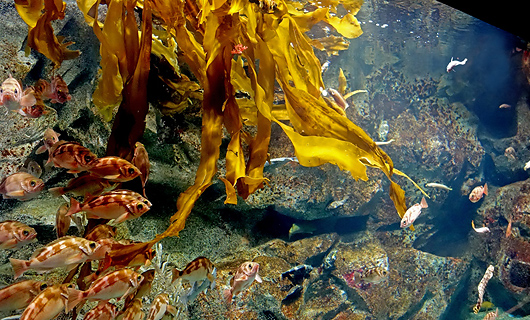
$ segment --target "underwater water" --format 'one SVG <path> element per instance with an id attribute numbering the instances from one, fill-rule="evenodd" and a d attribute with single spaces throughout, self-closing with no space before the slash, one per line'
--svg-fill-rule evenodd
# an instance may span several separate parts
<path id="1" fill-rule="evenodd" d="M 2 83 L 0 121 L 0 193 L 0 288 L 0 319 L 25 319 L 146 319 L 432 319 L 449 320 L 526 318 L 530 313 L 528 293 L 530 286 L 530 183 L 527 163 L 530 159 L 530 111 L 528 103 L 530 68 L 527 43 L 511 34 L 436 1 L 365 1 L 356 15 L 363 33 L 336 54 L 313 48 L 320 65 L 324 89 L 339 89 L 346 80 L 344 116 L 367 133 L 410 180 L 394 172 L 391 180 L 403 187 L 408 210 L 403 219 L 412 216 L 414 230 L 404 225 L 389 194 L 391 186 L 381 166 L 358 161 L 368 167 L 365 181 L 331 163 L 311 167 L 300 164 L 293 144 L 282 126 L 289 120 L 272 121 L 267 163 L 262 168 L 267 183 L 243 200 L 244 187 L 237 186 L 237 204 L 230 203 L 227 187 L 235 170 L 230 160 L 250 161 L 252 150 L 261 149 L 247 138 L 258 134 L 259 127 L 241 110 L 242 126 L 233 128 L 229 120 L 210 150 L 204 105 L 222 101 L 222 94 L 208 96 L 185 45 L 177 36 L 173 56 L 154 54 L 170 41 L 163 32 L 165 15 L 155 10 L 153 23 L 159 47 L 153 46 L 145 95 L 138 88 L 123 90 L 134 98 L 115 101 L 133 104 L 146 98 L 145 131 L 138 137 L 149 157 L 133 155 L 134 149 L 122 158 L 102 160 L 109 152 L 110 136 L 132 140 L 105 118 L 105 114 L 133 123 L 135 118 L 99 109 L 94 101 L 103 63 L 117 62 L 115 82 L 135 78 L 127 51 L 110 60 L 114 50 L 100 50 L 100 40 L 86 22 L 94 11 L 83 15 L 76 2 L 66 1 L 65 19 L 53 20 L 52 28 L 82 54 L 54 69 L 48 55 L 35 51 L 25 54 L 29 31 L 12 1 L 0 0 L 0 74 Z M 213 148 L 221 149 L 219 158 L 209 158 L 216 168 L 212 182 L 190 190 L 209 177 L 200 160 Z M 29 85 L 45 104 L 44 113 L 32 118 L 37 109 L 22 109 Z M 338 35 L 331 25 L 321 21 L 305 32 L 311 40 Z M 242 110 L 254 96 L 252 87 L 221 84 L 237 95 Z M 184 229 L 165 237 L 181 216 L 172 216 L 191 203 Z M 280 108 L 290 97 L 276 77 L 274 106 Z M 241 68 L 248 76 L 255 67 L 259 77 L 266 73 L 267 61 L 264 54 L 259 61 Z M 230 60 L 232 64 L 247 50 L 238 39 Z M 260 1 L 244 4 L 261 13 L 270 1 Z M 140 27 L 146 8 L 137 7 L 132 15 Z M 118 53 L 120 40 L 107 30 L 112 48 Z M 110 221 L 110 227 L 88 236 L 98 223 Z M 63 310 L 73 308 L 76 297 L 89 300 L 70 313 Z M 185 194 L 197 194 L 196 203 L 179 201 Z M 101 22 L 111 9 L 101 5 L 97 11 Z M 241 131 L 242 148 L 235 151 L 233 139 Z M 5 94 L 18 84 L 16 102 Z M 321 5 L 313 2 L 302 7 L 309 13 Z M 109 90 L 100 100 L 112 95 L 112 82 L 104 82 Z M 229 103 L 219 105 L 228 119 Z M 55 308 L 45 309 L 43 300 L 52 301 Z M 188 28 L 193 22 L 193 14 L 186 14 Z M 210 38 L 194 33 L 197 42 Z M 336 15 L 346 14 L 342 3 Z M 241 19 L 253 20 L 248 11 Z M 151 172 L 143 186 L 144 172 Z M 210 79 L 223 78 L 221 71 Z"/>

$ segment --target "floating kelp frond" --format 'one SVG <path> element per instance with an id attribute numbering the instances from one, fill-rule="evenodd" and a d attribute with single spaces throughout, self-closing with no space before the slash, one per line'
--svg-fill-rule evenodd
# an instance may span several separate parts
<path id="1" fill-rule="evenodd" d="M 76 58 L 81 53 L 76 50 L 71 50 L 66 48 L 74 42 L 68 42 L 64 43 L 63 40 L 55 36 L 51 22 L 60 19 L 64 19 L 64 12 L 66 5 L 63 1 L 43 0 L 28 0 L 15 0 L 15 6 L 21 17 L 29 25 L 28 40 L 28 47 L 32 48 L 43 54 L 55 64 L 55 68 L 60 67 L 62 61 Z"/>
<path id="2" fill-rule="evenodd" d="M 149 106 L 147 99 L 147 84 L 149 76 L 152 38 L 151 1 L 149 0 L 144 1 L 144 6 L 142 16 L 141 38 L 139 42 L 138 33 L 135 22 L 134 11 L 135 1 L 127 0 L 125 6 L 127 11 L 125 31 L 124 36 L 127 65 L 127 71 L 130 76 L 125 84 L 122 102 L 115 117 L 111 134 L 107 146 L 107 155 L 115 155 L 127 159 L 132 159 L 132 154 L 135 144 L 143 135 L 146 126 L 145 119 L 148 112 Z M 113 3 L 119 0 L 113 0 Z"/>

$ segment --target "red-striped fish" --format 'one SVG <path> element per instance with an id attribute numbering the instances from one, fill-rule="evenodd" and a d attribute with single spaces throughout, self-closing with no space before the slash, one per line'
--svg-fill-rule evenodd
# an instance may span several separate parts
<path id="1" fill-rule="evenodd" d="M 123 312 L 121 316 L 121 320 L 140 320 L 144 319 L 145 315 L 145 314 L 142 310 L 142 300 L 138 298 L 135 298 L 126 308 L 124 312 Z"/>
<path id="2" fill-rule="evenodd" d="M 72 197 L 70 209 L 67 214 L 68 216 L 82 211 L 86 212 L 89 219 L 115 219 L 114 222 L 118 223 L 139 217 L 149 210 L 151 206 L 150 202 L 139 194 L 135 192 L 127 190 L 118 190 L 114 191 L 108 192 L 100 196 L 91 198 L 81 204 Z"/>
<path id="3" fill-rule="evenodd" d="M 23 201 L 31 199 L 37 196 L 44 188 L 44 184 L 42 180 L 36 177 L 29 173 L 21 171 L 13 174 L 5 178 L 0 184 L 0 194 L 2 194 L 4 199 L 17 199 Z"/>
<path id="4" fill-rule="evenodd" d="M 196 282 L 201 281 L 208 279 L 211 284 L 211 288 L 213 289 L 215 285 L 215 280 L 214 271 L 215 267 L 211 261 L 205 257 L 198 257 L 186 265 L 186 267 L 181 271 L 177 270 L 176 268 L 172 270 L 173 275 L 172 279 L 172 283 L 179 279 L 185 283 L 191 283 L 192 285 Z"/>
<path id="5" fill-rule="evenodd" d="M 57 197 L 66 193 L 70 193 L 76 196 L 96 196 L 100 195 L 105 192 L 110 191 L 117 186 L 113 183 L 112 183 L 105 179 L 88 174 L 85 174 L 78 177 L 71 179 L 68 183 L 66 187 L 58 187 L 50 188 L 49 191 L 53 196 Z"/>
<path id="6" fill-rule="evenodd" d="M 44 247 L 36 251 L 29 260 L 22 260 L 9 258 L 15 273 L 15 279 L 19 277 L 26 271 L 30 269 L 34 269 L 39 273 L 46 273 L 58 267 L 73 267 L 80 263 L 91 260 L 93 255 L 100 254 L 98 251 L 101 245 L 96 242 L 78 237 L 68 236 L 55 240 Z"/>
<path id="7" fill-rule="evenodd" d="M 169 304 L 169 295 L 166 293 L 162 293 L 157 295 L 153 301 L 150 308 L 148 315 L 147 320 L 158 320 L 162 319 L 165 314 L 169 313 L 176 317 L 177 309 L 173 306 Z"/>
<path id="8" fill-rule="evenodd" d="M 76 142 L 69 142 L 61 140 L 53 145 L 49 150 L 49 157 L 46 165 L 52 164 L 56 167 L 64 168 L 69 170 L 68 173 L 77 173 L 91 169 L 97 162 L 97 156 L 88 149 Z"/>
<path id="9" fill-rule="evenodd" d="M 68 293 L 67 313 L 82 301 L 87 300 L 108 300 L 114 298 L 124 298 L 130 293 L 134 292 L 144 277 L 130 269 L 120 269 L 103 276 L 94 281 L 87 290 L 83 291 L 69 288 Z"/>
<path id="10" fill-rule="evenodd" d="M 56 133 L 53 129 L 49 128 L 47 129 L 46 129 L 43 135 L 43 145 L 39 147 L 36 151 L 36 154 L 40 154 L 50 150 L 53 145 L 59 141 L 59 138 L 60 134 Z"/>
<path id="11" fill-rule="evenodd" d="M 67 297 L 67 289 L 73 288 L 73 284 L 62 284 L 60 285 L 54 285 L 43 290 L 30 304 L 21 315 L 20 320 L 49 320 L 54 318 L 65 309 Z"/>
<path id="12" fill-rule="evenodd" d="M 0 223 L 0 249 L 15 249 L 19 248 L 35 239 L 37 235 L 36 230 L 22 223 L 17 221 L 8 220 Z"/>
<path id="13" fill-rule="evenodd" d="M 143 192 L 144 197 L 146 197 L 145 191 L 145 187 L 149 177 L 150 171 L 150 164 L 148 155 L 147 151 L 142 143 L 136 141 L 134 155 L 132 161 L 133 165 L 139 169 L 141 173 L 141 177 Z"/>
<path id="14" fill-rule="evenodd" d="M 108 157 L 99 158 L 93 167 L 91 167 L 89 171 L 94 175 L 114 182 L 124 182 L 129 181 L 141 175 L 141 173 L 138 168 L 128 161 L 119 157 L 111 156 L 106 156 Z"/>
<path id="15" fill-rule="evenodd" d="M 67 211 L 68 213 L 69 205 L 65 203 L 59 207 L 59 208 L 56 214 L 56 220 L 55 224 L 56 234 L 58 239 L 62 237 L 66 236 L 68 230 L 70 226 L 71 220 L 70 216 L 66 216 Z"/>
<path id="16" fill-rule="evenodd" d="M 6 312 L 26 308 L 35 297 L 43 290 L 47 288 L 47 284 L 39 281 L 31 280 L 25 280 L 10 285 L 1 289 L 0 290 L 0 312 Z"/>
<path id="17" fill-rule="evenodd" d="M 36 100 L 33 89 L 29 88 L 23 91 L 21 83 L 10 75 L 8 79 L 3 82 L 0 87 L 0 105 L 5 106 L 8 110 L 15 111 L 27 106 L 32 106 L 36 104 Z"/>
<path id="18" fill-rule="evenodd" d="M 115 319 L 118 314 L 118 310 L 116 306 L 115 305 L 108 302 L 104 303 L 105 302 L 102 302 L 85 314 L 83 320 L 111 320 Z"/>
<path id="19" fill-rule="evenodd" d="M 230 289 L 224 290 L 223 294 L 227 302 L 231 304 L 232 297 L 249 288 L 254 281 L 255 280 L 261 284 L 262 280 L 258 273 L 259 269 L 259 264 L 255 262 L 245 262 L 240 266 L 235 275 L 231 278 L 230 283 Z"/>

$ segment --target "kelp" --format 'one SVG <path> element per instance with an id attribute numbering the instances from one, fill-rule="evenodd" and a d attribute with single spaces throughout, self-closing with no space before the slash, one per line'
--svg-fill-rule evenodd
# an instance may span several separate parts
<path id="1" fill-rule="evenodd" d="M 304 33 L 320 21 L 331 24 L 342 36 L 355 37 L 362 33 L 356 19 L 349 13 L 341 18 L 329 14 L 330 10 L 324 8 L 306 13 L 282 1 L 277 2 L 273 13 L 265 12 L 260 5 L 242 6 L 240 2 L 221 1 L 222 3 L 205 2 L 200 8 L 200 14 L 197 18 L 203 37 L 196 37 L 194 32 L 185 28 L 184 15 L 173 19 L 176 24 L 167 27 L 180 45 L 182 38 L 185 48 L 180 47 L 185 60 L 192 63 L 191 68 L 204 88 L 201 160 L 194 185 L 179 196 L 176 212 L 171 219 L 171 226 L 155 240 L 168 236 L 175 236 L 182 230 L 196 200 L 212 182 L 215 176 L 223 125 L 231 136 L 226 155 L 226 176 L 220 178 L 225 184 L 227 197 L 225 203 L 237 203 L 237 196 L 246 197 L 264 185 L 263 168 L 267 155 L 271 123 L 275 122 L 282 127 L 294 146 L 296 155 L 302 165 L 311 166 L 333 163 L 350 172 L 353 178 L 367 180 L 366 167 L 375 167 L 383 171 L 390 181 L 390 197 L 393 201 L 400 217 L 404 215 L 406 208 L 404 192 L 391 178 L 395 172 L 390 157 L 360 128 L 325 103 L 320 95 L 320 90 L 323 86 L 320 63 L 313 53 L 312 42 Z M 285 93 L 286 105 L 273 105 L 275 82 L 279 83 Z M 238 43 L 248 48 L 230 60 L 229 50 Z M 258 129 L 255 137 L 245 132 L 242 125 L 243 121 L 248 125 L 257 125 Z M 177 12 L 179 10 L 163 9 L 162 1 L 158 1 L 157 10 L 163 17 L 165 12 Z M 251 99 L 235 99 L 235 91 L 247 92 Z M 247 162 L 242 145 L 243 141 L 248 142 Z M 291 126 L 280 121 L 290 119 Z M 351 6 L 353 2 L 349 2 L 345 7 Z"/>
<path id="2" fill-rule="evenodd" d="M 41 53 L 53 62 L 56 68 L 60 67 L 62 61 L 76 58 L 81 53 L 77 50 L 71 50 L 67 48 L 70 45 L 74 42 L 64 42 L 64 37 L 58 37 L 54 34 L 54 30 L 51 23 L 55 20 L 64 19 L 66 4 L 61 0 L 15 0 L 15 6 L 21 17 L 29 26 L 27 46 Z"/>
<path id="3" fill-rule="evenodd" d="M 135 1 L 126 0 L 125 7 L 127 11 L 126 24 L 124 28 L 125 50 L 125 55 L 127 63 L 127 74 L 130 75 L 125 84 L 122 101 L 114 120 L 112 131 L 107 144 L 107 155 L 116 155 L 126 159 L 132 159 L 132 154 L 135 144 L 143 135 L 146 125 L 145 120 L 149 107 L 147 99 L 147 84 L 149 76 L 152 38 L 151 5 L 149 0 L 145 1 L 142 16 L 142 23 L 141 38 L 138 42 L 138 32 L 136 28 L 134 13 L 134 7 Z M 117 2 L 117 0 L 113 0 L 111 4 Z M 98 27 L 94 23 L 94 29 Z"/>
<path id="4" fill-rule="evenodd" d="M 363 2 L 359 0 L 316 0 L 308 2 L 316 9 L 308 12 L 300 2 L 264 0 L 183 0 L 147 0 L 137 3 L 133 0 L 113 0 L 108 3 L 107 17 L 104 23 L 97 21 L 98 0 L 78 0 L 78 5 L 101 43 L 101 78 L 92 98 L 106 120 L 111 119 L 115 105 L 121 105 L 115 117 L 107 152 L 127 158 L 133 145 L 143 132 L 147 105 L 146 87 L 149 70 L 149 57 L 151 53 L 169 62 L 176 76 L 161 79 L 183 97 L 182 101 L 164 106 L 177 112 L 185 110 L 187 97 L 200 98 L 198 87 L 180 73 L 179 62 L 185 62 L 203 90 L 202 99 L 202 115 L 201 158 L 194 184 L 178 196 L 176 213 L 172 216 L 169 228 L 150 242 L 129 248 L 129 253 L 148 250 L 155 242 L 165 237 L 178 235 L 198 198 L 212 184 L 216 173 L 224 127 L 230 136 L 226 154 L 226 175 L 219 178 L 224 182 L 227 196 L 225 203 L 236 204 L 238 197 L 246 198 L 268 182 L 263 176 L 263 168 L 267 159 L 272 122 L 278 123 L 293 144 L 296 156 L 303 166 L 315 166 L 330 162 L 349 172 L 354 179 L 368 180 L 367 166 L 381 169 L 390 181 L 390 196 L 401 218 L 406 210 L 404 191 L 392 179 L 394 173 L 405 175 L 394 168 L 391 158 L 362 130 L 341 113 L 326 104 L 320 95 L 320 89 L 324 88 L 320 63 L 313 52 L 314 48 L 336 54 L 350 45 L 344 38 L 352 39 L 363 33 L 355 16 Z M 318 24 L 326 24 L 334 28 L 336 35 L 312 41 L 305 33 Z M 273 104 L 277 84 L 284 91 L 286 100 L 284 104 Z M 138 32 L 134 12 L 135 5 L 142 8 L 142 31 Z M 163 27 L 152 38 L 151 10 Z M 243 124 L 258 127 L 254 135 L 246 131 Z M 127 259 L 118 252 L 110 254 L 122 263 Z M 251 98 L 236 98 L 236 92 L 243 92 Z M 34 11 L 39 7 L 36 2 L 26 4 Z M 346 89 L 345 77 L 340 84 L 342 91 Z M 34 19 L 35 14 L 27 14 L 27 20 Z"/>

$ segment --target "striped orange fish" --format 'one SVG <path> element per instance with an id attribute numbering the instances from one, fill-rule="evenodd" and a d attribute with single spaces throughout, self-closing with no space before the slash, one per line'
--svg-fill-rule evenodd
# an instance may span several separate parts
<path id="1" fill-rule="evenodd" d="M 136 298 L 128 305 L 127 305 L 125 310 L 122 314 L 122 316 L 121 320 L 140 320 L 144 319 L 145 315 L 145 314 L 142 310 L 142 300 L 138 298 Z"/>
<path id="2" fill-rule="evenodd" d="M 69 216 L 82 211 L 86 212 L 88 219 L 115 219 L 114 223 L 120 223 L 127 220 L 138 218 L 150 209 L 151 203 L 139 194 L 135 192 L 127 190 L 117 190 L 108 192 L 100 196 L 91 198 L 81 204 L 75 199 L 71 197 L 70 209 L 66 215 Z"/>
<path id="3" fill-rule="evenodd" d="M 49 157 L 46 165 L 52 164 L 56 167 L 68 169 L 70 173 L 77 173 L 91 169 L 97 162 L 97 156 L 88 149 L 76 142 L 69 142 L 61 140 L 54 144 L 49 150 Z"/>
<path id="4" fill-rule="evenodd" d="M 54 318 L 65 309 L 67 298 L 67 289 L 73 288 L 73 284 L 62 284 L 60 285 L 54 285 L 45 289 L 38 295 L 35 298 L 28 306 L 21 315 L 20 320 L 49 320 Z"/>
<path id="5" fill-rule="evenodd" d="M 150 308 L 148 313 L 147 320 L 158 320 L 162 319 L 165 314 L 169 313 L 173 315 L 173 317 L 177 315 L 177 310 L 174 306 L 170 305 L 169 299 L 169 295 L 166 293 L 162 293 L 157 295 L 153 301 Z"/>
<path id="6" fill-rule="evenodd" d="M 84 300 L 108 300 L 114 298 L 123 298 L 135 291 L 143 279 L 142 275 L 137 273 L 131 269 L 120 269 L 105 275 L 95 280 L 88 289 L 84 291 L 73 289 L 68 289 L 68 301 L 66 311 L 68 312 Z"/>
<path id="7" fill-rule="evenodd" d="M 91 167 L 89 171 L 94 175 L 114 182 L 124 182 L 129 181 L 141 175 L 141 173 L 138 168 L 128 161 L 119 157 L 113 156 L 106 156 L 108 157 L 99 158 L 93 167 Z"/>
<path id="8" fill-rule="evenodd" d="M 67 236 L 56 240 L 50 243 L 44 247 L 36 251 L 29 260 L 22 260 L 10 258 L 11 263 L 15 274 L 15 279 L 21 276 L 25 272 L 30 269 L 36 270 L 39 273 L 46 273 L 58 267 L 73 267 L 78 264 L 86 261 L 93 260 L 93 256 L 97 256 L 101 255 L 101 245 L 96 242 L 87 240 L 83 238 L 71 236 Z"/>
<path id="9" fill-rule="evenodd" d="M 83 319 L 84 320 L 111 320 L 115 319 L 118 314 L 118 310 L 116 306 L 115 305 L 108 302 L 104 303 L 101 303 L 96 306 L 86 313 Z"/>
<path id="10" fill-rule="evenodd" d="M 14 249 L 19 248 L 35 239 L 37 235 L 36 230 L 18 221 L 7 220 L 0 223 L 0 249 Z"/>
<path id="11" fill-rule="evenodd" d="M 43 290 L 47 288 L 47 284 L 39 281 L 31 280 L 25 280 L 10 285 L 0 289 L 0 312 L 7 312 L 16 310 L 26 308 L 35 297 Z"/>

